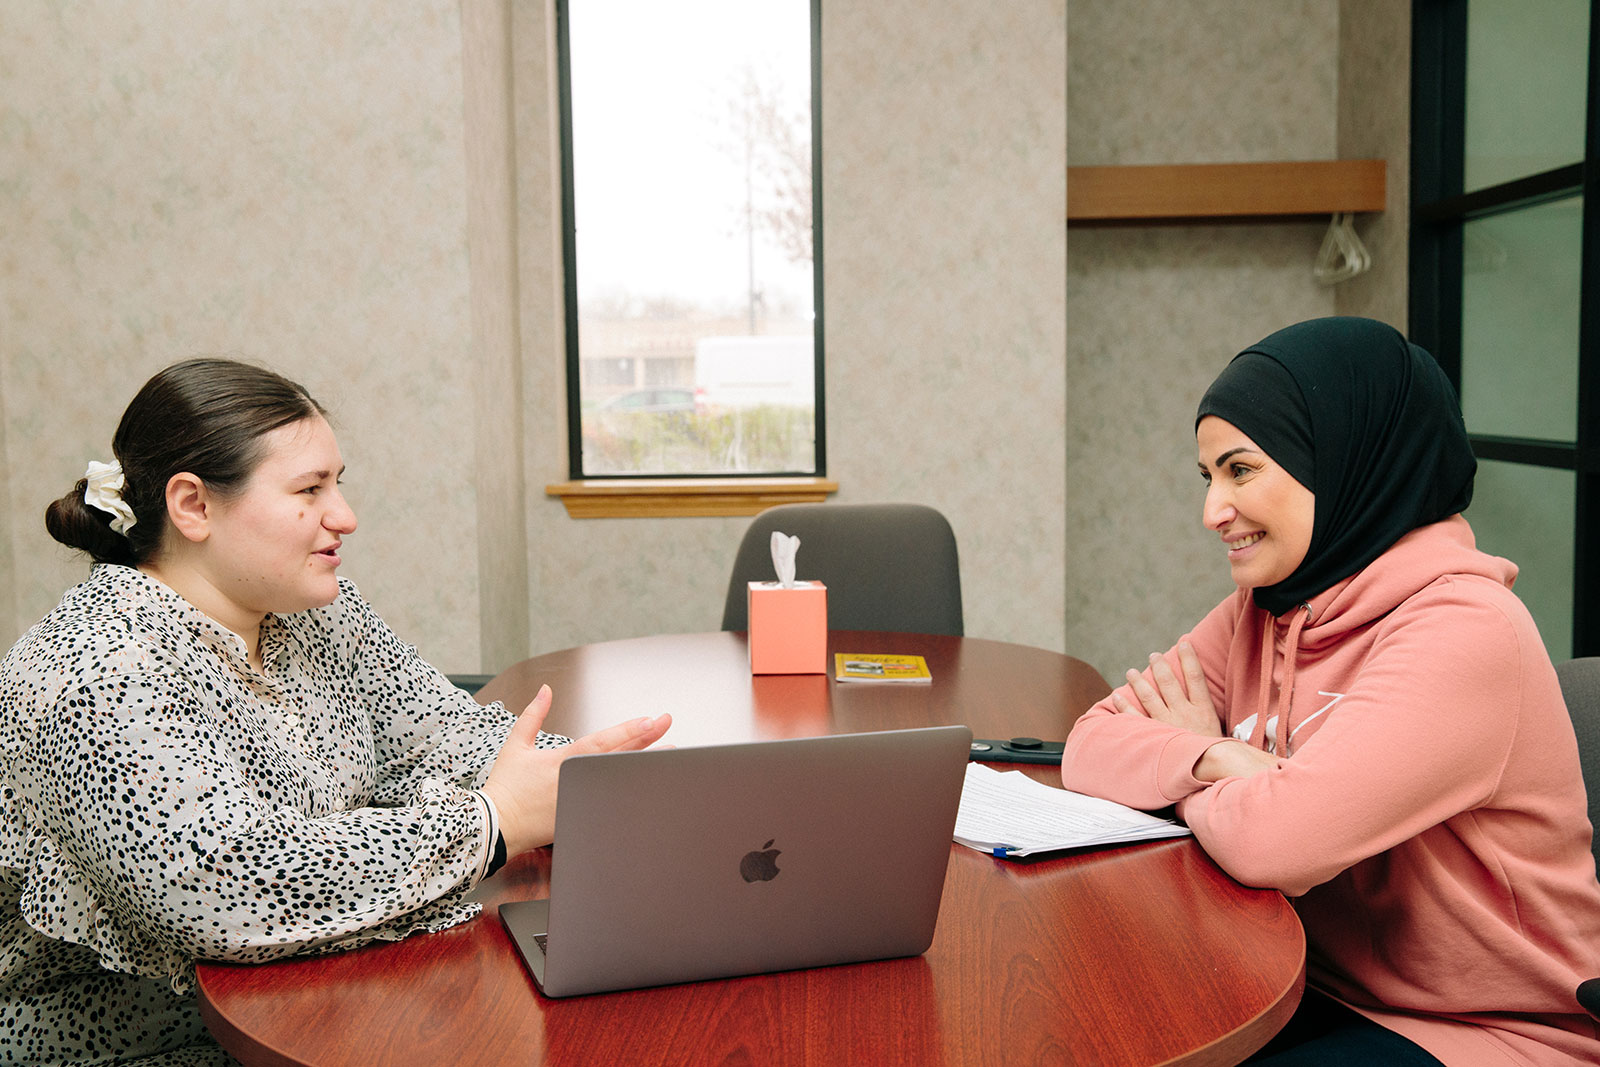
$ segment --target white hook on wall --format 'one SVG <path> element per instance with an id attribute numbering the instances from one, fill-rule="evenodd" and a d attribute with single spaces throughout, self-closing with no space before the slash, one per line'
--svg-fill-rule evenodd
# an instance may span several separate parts
<path id="1" fill-rule="evenodd" d="M 1337 213 L 1332 216 L 1314 267 L 1314 276 L 1319 283 L 1329 286 L 1348 280 L 1370 269 L 1372 257 L 1354 230 L 1352 213 Z"/>

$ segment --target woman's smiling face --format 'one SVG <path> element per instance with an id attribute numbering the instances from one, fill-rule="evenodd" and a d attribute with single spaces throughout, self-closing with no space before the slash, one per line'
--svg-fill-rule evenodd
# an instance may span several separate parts
<path id="1" fill-rule="evenodd" d="M 1251 589 L 1278 584 L 1294 573 L 1307 556 L 1313 530 L 1315 496 L 1236 427 L 1216 415 L 1201 418 L 1196 430 L 1201 477 L 1208 483 L 1202 520 L 1207 528 L 1218 532 L 1226 548 L 1233 579 L 1240 588 Z"/>

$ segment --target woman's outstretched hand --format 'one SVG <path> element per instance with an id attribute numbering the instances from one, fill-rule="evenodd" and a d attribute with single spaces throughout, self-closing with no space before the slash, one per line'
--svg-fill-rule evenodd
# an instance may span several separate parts
<path id="1" fill-rule="evenodd" d="M 671 724 L 670 714 L 627 721 L 574 740 L 571 744 L 551 749 L 536 749 L 536 739 L 550 708 L 552 697 L 549 687 L 544 685 L 517 720 L 494 763 L 483 788 L 497 808 L 508 857 L 553 842 L 558 774 L 561 763 L 574 754 L 632 751 L 647 748 L 661 738 Z"/>
<path id="2" fill-rule="evenodd" d="M 1180 642 L 1177 651 L 1184 678 L 1179 679 L 1163 655 L 1152 654 L 1150 660 L 1154 686 L 1139 672 L 1130 669 L 1125 675 L 1137 704 L 1128 700 L 1118 691 L 1113 698 L 1119 712 L 1137 712 L 1203 736 L 1223 737 L 1220 719 L 1214 708 L 1197 654 L 1187 642 Z"/>

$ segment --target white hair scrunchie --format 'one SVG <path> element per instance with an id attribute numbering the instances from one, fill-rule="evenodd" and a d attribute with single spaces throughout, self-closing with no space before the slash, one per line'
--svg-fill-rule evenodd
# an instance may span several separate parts
<path id="1" fill-rule="evenodd" d="M 120 462 L 114 460 L 108 464 L 90 460 L 85 475 L 87 482 L 84 494 L 86 504 L 112 516 L 110 527 L 113 532 L 126 536 L 127 532 L 136 524 L 136 517 L 121 495 L 126 482 Z"/>

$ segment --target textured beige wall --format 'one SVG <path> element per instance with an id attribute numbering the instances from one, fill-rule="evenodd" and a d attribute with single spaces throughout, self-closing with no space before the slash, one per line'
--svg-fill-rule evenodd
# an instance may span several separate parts
<path id="1" fill-rule="evenodd" d="M 527 485 L 523 448 L 523 382 L 517 262 L 514 69 L 511 12 L 503 0 L 461 0 L 464 70 L 464 103 L 474 363 L 475 478 L 478 526 L 477 553 L 482 582 L 479 587 L 480 662 L 456 668 L 477 673 L 484 664 L 506 665 L 526 657 L 531 643 L 528 550 L 525 517 Z"/>
<path id="2" fill-rule="evenodd" d="M 961 555 L 967 633 L 1060 649 L 1065 635 L 1057 591 L 1064 578 L 1066 470 L 1060 434 L 1066 412 L 1065 327 L 1066 2 L 1006 4 L 1004 19 L 993 4 L 937 5 L 898 1 L 824 7 L 824 159 L 828 303 L 830 469 L 842 481 L 841 500 L 921 500 L 944 510 L 957 534 Z"/>
<path id="3" fill-rule="evenodd" d="M 1311 277 L 1323 230 L 1319 223 L 1074 229 L 1069 238 L 1066 590 L 1066 647 L 1113 679 L 1173 641 L 1233 588 L 1216 537 L 1201 526 L 1202 484 L 1195 470 L 1193 414 L 1199 395 L 1235 352 L 1282 325 L 1335 311 L 1335 294 Z M 1069 161 L 1074 165 L 1332 159 L 1338 153 L 1339 9 L 1337 0 L 1204 0 L 1176 5 L 1159 0 L 1072 0 L 1069 9 Z"/>
<path id="4" fill-rule="evenodd" d="M 17 594 L 16 567 L 11 516 L 17 510 L 11 498 L 6 421 L 4 410 L 7 373 L 5 360 L 0 357 L 0 646 L 8 646 L 11 638 L 21 631 L 19 604 Z M 12 623 L 12 618 L 18 618 L 20 622 Z"/>
<path id="5" fill-rule="evenodd" d="M 1191 0 L 1177 4 L 1162 0 L 1071 0 L 1069 11 L 1069 159 L 1074 165 L 1252 161 L 1327 158 L 1333 154 L 1336 123 L 1338 0 Z"/>
<path id="6" fill-rule="evenodd" d="M 1386 207 L 1382 213 L 1359 217 L 1355 229 L 1373 257 L 1372 270 L 1335 288 L 1337 313 L 1361 315 L 1385 321 L 1406 333 L 1408 326 L 1408 243 L 1409 209 L 1411 30 L 1410 5 L 1387 0 L 1340 0 L 1338 150 L 1342 158 L 1381 158 L 1387 160 Z"/>
<path id="7" fill-rule="evenodd" d="M 0 259 L 0 354 L 8 533 L 14 551 L 15 608 L 0 615 L 0 642 L 7 643 L 85 572 L 80 558 L 48 540 L 40 517 L 47 502 L 67 490 L 90 458 L 107 458 L 116 420 L 140 383 L 163 364 L 198 354 L 228 354 L 264 362 L 304 381 L 332 410 L 349 466 L 348 488 L 361 520 L 344 567 L 401 633 L 442 664 L 477 662 L 477 581 L 470 350 L 460 14 L 456 0 L 398 4 L 170 0 L 157 6 L 100 0 L 69 5 L 16 0 L 0 11 L 0 217 L 7 221 Z"/>

